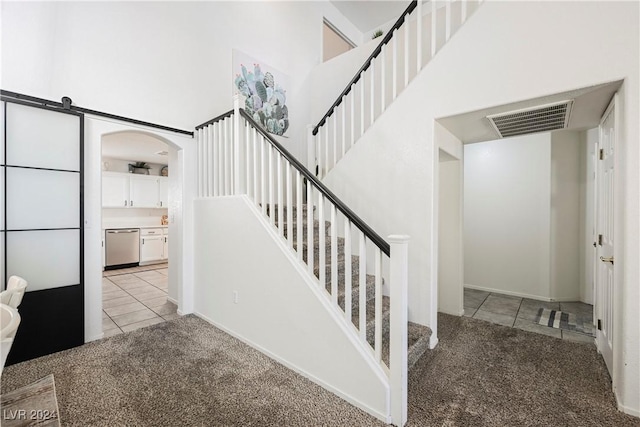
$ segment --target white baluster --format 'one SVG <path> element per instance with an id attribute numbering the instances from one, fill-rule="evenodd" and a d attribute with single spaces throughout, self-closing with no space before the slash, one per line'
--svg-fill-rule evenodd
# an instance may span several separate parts
<path id="1" fill-rule="evenodd" d="M 311 275 L 315 274 L 314 273 L 314 231 L 313 208 L 313 190 L 311 184 L 311 182 L 307 180 L 307 215 L 308 219 L 307 228 L 307 258 L 308 270 Z"/>
<path id="2" fill-rule="evenodd" d="M 345 270 L 345 316 L 348 322 L 352 323 L 352 268 L 351 245 L 351 224 L 348 218 L 345 218 L 344 236 Z"/>
<path id="3" fill-rule="evenodd" d="M 431 3 L 431 59 L 435 56 L 437 48 L 437 27 L 436 29 L 437 22 L 437 18 L 436 1 L 432 0 Z"/>
<path id="4" fill-rule="evenodd" d="M 292 222 L 292 212 L 293 208 L 292 197 L 292 184 L 291 163 L 288 161 L 286 161 L 286 198 L 287 220 L 286 224 L 287 230 L 287 240 L 289 244 L 289 247 L 293 248 Z"/>
<path id="5" fill-rule="evenodd" d="M 234 113 L 232 118 L 233 132 L 233 178 L 233 194 L 239 195 L 241 190 L 240 187 L 240 148 L 241 144 L 240 121 L 240 105 L 239 96 L 237 93 L 234 97 Z"/>
<path id="6" fill-rule="evenodd" d="M 381 251 L 376 245 L 374 255 L 375 283 L 375 328 L 374 350 L 376 361 L 380 363 L 382 356 L 382 303 L 383 299 L 382 288 L 382 268 Z"/>
<path id="7" fill-rule="evenodd" d="M 360 92 L 360 136 L 364 135 L 365 124 L 364 126 L 365 120 L 365 74 L 363 71 L 360 76 L 360 86 L 359 84 Z"/>
<path id="8" fill-rule="evenodd" d="M 337 112 L 334 108 L 334 114 L 332 114 L 333 120 L 332 127 L 333 131 L 332 150 L 333 148 L 332 168 L 336 165 L 337 161 L 337 146 L 338 142 L 337 133 L 338 122 L 337 117 Z"/>
<path id="9" fill-rule="evenodd" d="M 253 192 L 254 201 L 258 206 L 259 202 L 258 185 L 259 180 L 258 173 L 258 156 L 259 158 L 258 149 L 258 132 L 252 128 L 253 152 Z"/>
<path id="10" fill-rule="evenodd" d="M 390 361 L 391 407 L 392 423 L 396 425 L 404 425 L 407 419 L 407 393 L 408 387 L 407 364 L 408 360 L 407 351 L 408 294 L 408 236 L 399 236 L 393 235 L 388 237 L 391 249 L 390 254 Z"/>
<path id="11" fill-rule="evenodd" d="M 341 138 L 342 144 L 341 147 L 341 157 L 344 157 L 346 149 L 346 97 L 342 97 L 341 110 L 342 115 Z"/>
<path id="12" fill-rule="evenodd" d="M 273 147 L 269 141 L 267 141 L 268 155 L 268 181 L 269 188 L 268 192 L 269 196 L 269 214 L 271 225 L 275 227 L 275 217 L 274 194 L 275 193 L 274 186 L 274 172 L 273 157 L 274 153 Z"/>
<path id="13" fill-rule="evenodd" d="M 202 128 L 197 130 L 197 139 L 196 143 L 197 153 L 197 193 L 199 197 L 202 197 L 202 168 L 202 132 L 203 134 Z"/>
<path id="14" fill-rule="evenodd" d="M 331 204 L 330 211 L 331 242 L 331 290 L 332 300 L 334 304 L 338 305 L 338 270 L 337 251 L 338 247 L 337 238 L 338 234 L 336 218 L 336 209 L 335 205 Z"/>
<path id="15" fill-rule="evenodd" d="M 359 329 L 360 337 L 363 343 L 367 343 L 366 336 L 366 306 L 367 302 L 366 287 L 366 242 L 364 233 L 360 230 L 359 251 Z"/>
<path id="16" fill-rule="evenodd" d="M 350 133 L 351 135 L 349 145 L 349 150 L 355 141 L 355 85 L 353 85 L 350 94 Z"/>
<path id="17" fill-rule="evenodd" d="M 386 106 L 386 48 L 387 44 L 384 44 L 381 49 L 380 57 L 381 63 L 381 68 L 380 72 L 381 80 L 381 106 L 380 111 L 381 115 L 385 110 Z"/>
<path id="18" fill-rule="evenodd" d="M 302 207 L 303 203 L 302 179 L 300 171 L 296 169 L 296 209 L 297 245 L 297 256 L 299 261 L 302 261 L 303 241 L 303 230 Z"/>
<path id="19" fill-rule="evenodd" d="M 267 170 L 266 166 L 267 156 L 266 149 L 267 151 L 267 143 L 262 135 L 260 135 L 261 145 L 261 206 L 263 215 L 266 215 L 267 195 L 266 188 L 267 190 Z"/>
<path id="20" fill-rule="evenodd" d="M 326 176 L 330 168 L 329 165 L 329 149 L 330 145 L 329 136 L 329 118 L 327 117 L 324 127 L 325 127 L 325 152 L 324 165 L 325 169 L 324 170 L 323 176 Z"/>
<path id="21" fill-rule="evenodd" d="M 318 250 L 319 258 L 319 263 L 318 267 L 319 271 L 319 280 L 321 287 L 326 288 L 326 246 L 325 237 L 326 229 L 325 231 L 324 208 L 324 197 L 322 193 L 318 191 L 318 206 L 317 204 L 319 227 L 319 246 Z M 314 245 L 314 242 L 310 243 Z"/>
<path id="22" fill-rule="evenodd" d="M 284 234 L 283 197 L 282 157 L 279 152 L 275 152 L 277 161 L 276 163 L 277 167 L 277 194 L 278 224 L 277 222 L 279 232 L 282 237 Z M 275 213 L 275 206 L 274 208 L 274 215 Z"/>
<path id="23" fill-rule="evenodd" d="M 217 151 L 217 170 L 216 174 L 217 176 L 218 196 L 224 195 L 224 144 L 223 122 L 219 121 L 215 124 L 217 131 L 218 144 Z"/>
<path id="24" fill-rule="evenodd" d="M 397 39 L 398 35 L 396 30 L 394 30 L 394 34 L 392 36 L 392 99 L 395 100 L 397 96 L 397 57 L 398 59 Z"/>
<path id="25" fill-rule="evenodd" d="M 451 34 L 452 21 L 451 10 L 451 1 L 446 1 L 445 6 L 445 41 L 449 41 Z"/>
<path id="26" fill-rule="evenodd" d="M 370 75 L 371 79 L 370 84 L 370 122 L 369 126 L 373 125 L 375 118 L 375 58 L 371 61 L 370 68 Z"/>
<path id="27" fill-rule="evenodd" d="M 225 188 L 224 195 L 231 195 L 231 147 L 230 140 L 231 138 L 228 120 L 228 118 L 223 119 L 224 129 L 224 154 L 225 162 L 224 171 L 225 175 L 224 176 Z"/>
<path id="28" fill-rule="evenodd" d="M 423 0 L 418 0 L 417 5 L 417 15 L 416 19 L 417 27 L 416 37 L 417 55 L 417 62 L 416 73 L 419 73 L 421 71 L 423 58 L 422 57 L 422 26 L 423 22 L 422 3 Z"/>
<path id="29" fill-rule="evenodd" d="M 405 16 L 404 27 L 404 84 L 403 89 L 407 87 L 409 82 L 409 57 L 410 53 L 409 48 L 410 34 L 409 15 Z"/>
<path id="30" fill-rule="evenodd" d="M 246 174 L 245 179 L 245 194 L 249 197 L 251 197 L 251 191 L 252 187 L 250 184 L 250 175 L 251 167 L 250 148 L 251 143 L 250 134 L 250 129 L 248 123 L 244 122 L 245 128 L 245 170 Z"/>
<path id="31" fill-rule="evenodd" d="M 208 191 L 208 161 L 209 151 L 208 142 L 209 144 L 208 135 L 208 126 L 201 129 L 203 147 L 202 172 L 203 189 L 202 194 L 205 198 L 209 196 Z"/>

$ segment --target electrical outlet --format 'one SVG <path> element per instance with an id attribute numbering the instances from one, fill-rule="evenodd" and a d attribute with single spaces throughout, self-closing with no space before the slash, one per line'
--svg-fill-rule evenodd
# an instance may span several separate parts
<path id="1" fill-rule="evenodd" d="M 236 304 L 238 304 L 238 291 L 233 291 L 233 302 Z"/>

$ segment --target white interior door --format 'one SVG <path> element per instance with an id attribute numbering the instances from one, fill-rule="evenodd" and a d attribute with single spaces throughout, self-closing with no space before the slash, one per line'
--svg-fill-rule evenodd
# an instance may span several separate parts
<path id="1" fill-rule="evenodd" d="M 598 238 L 596 268 L 596 301 L 597 329 L 597 345 L 611 374 L 613 370 L 613 331 L 614 285 L 614 174 L 616 141 L 615 122 L 615 96 L 603 117 L 599 128 L 600 138 L 600 147 L 597 175 L 597 226 Z"/>

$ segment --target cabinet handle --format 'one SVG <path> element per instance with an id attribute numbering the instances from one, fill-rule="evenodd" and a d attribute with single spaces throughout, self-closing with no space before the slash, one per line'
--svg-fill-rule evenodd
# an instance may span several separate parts
<path id="1" fill-rule="evenodd" d="M 145 240 L 145 239 L 143 237 L 142 242 L 143 245 Z"/>
<path id="2" fill-rule="evenodd" d="M 124 201 L 124 205 L 126 208 L 127 204 L 127 200 Z"/>
<path id="3" fill-rule="evenodd" d="M 130 203 L 130 206 L 133 207 L 134 206 L 133 199 Z"/>
<path id="4" fill-rule="evenodd" d="M 160 201 L 160 207 L 162 207 L 162 201 Z"/>

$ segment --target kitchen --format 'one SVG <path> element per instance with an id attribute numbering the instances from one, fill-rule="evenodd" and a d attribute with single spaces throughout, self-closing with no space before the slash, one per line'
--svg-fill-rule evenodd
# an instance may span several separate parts
<path id="1" fill-rule="evenodd" d="M 146 326 L 176 317 L 176 304 L 167 296 L 168 288 L 169 229 L 168 225 L 170 147 L 163 141 L 151 135 L 139 132 L 122 132 L 102 136 L 102 256 L 103 278 L 103 328 L 105 337 Z"/>

